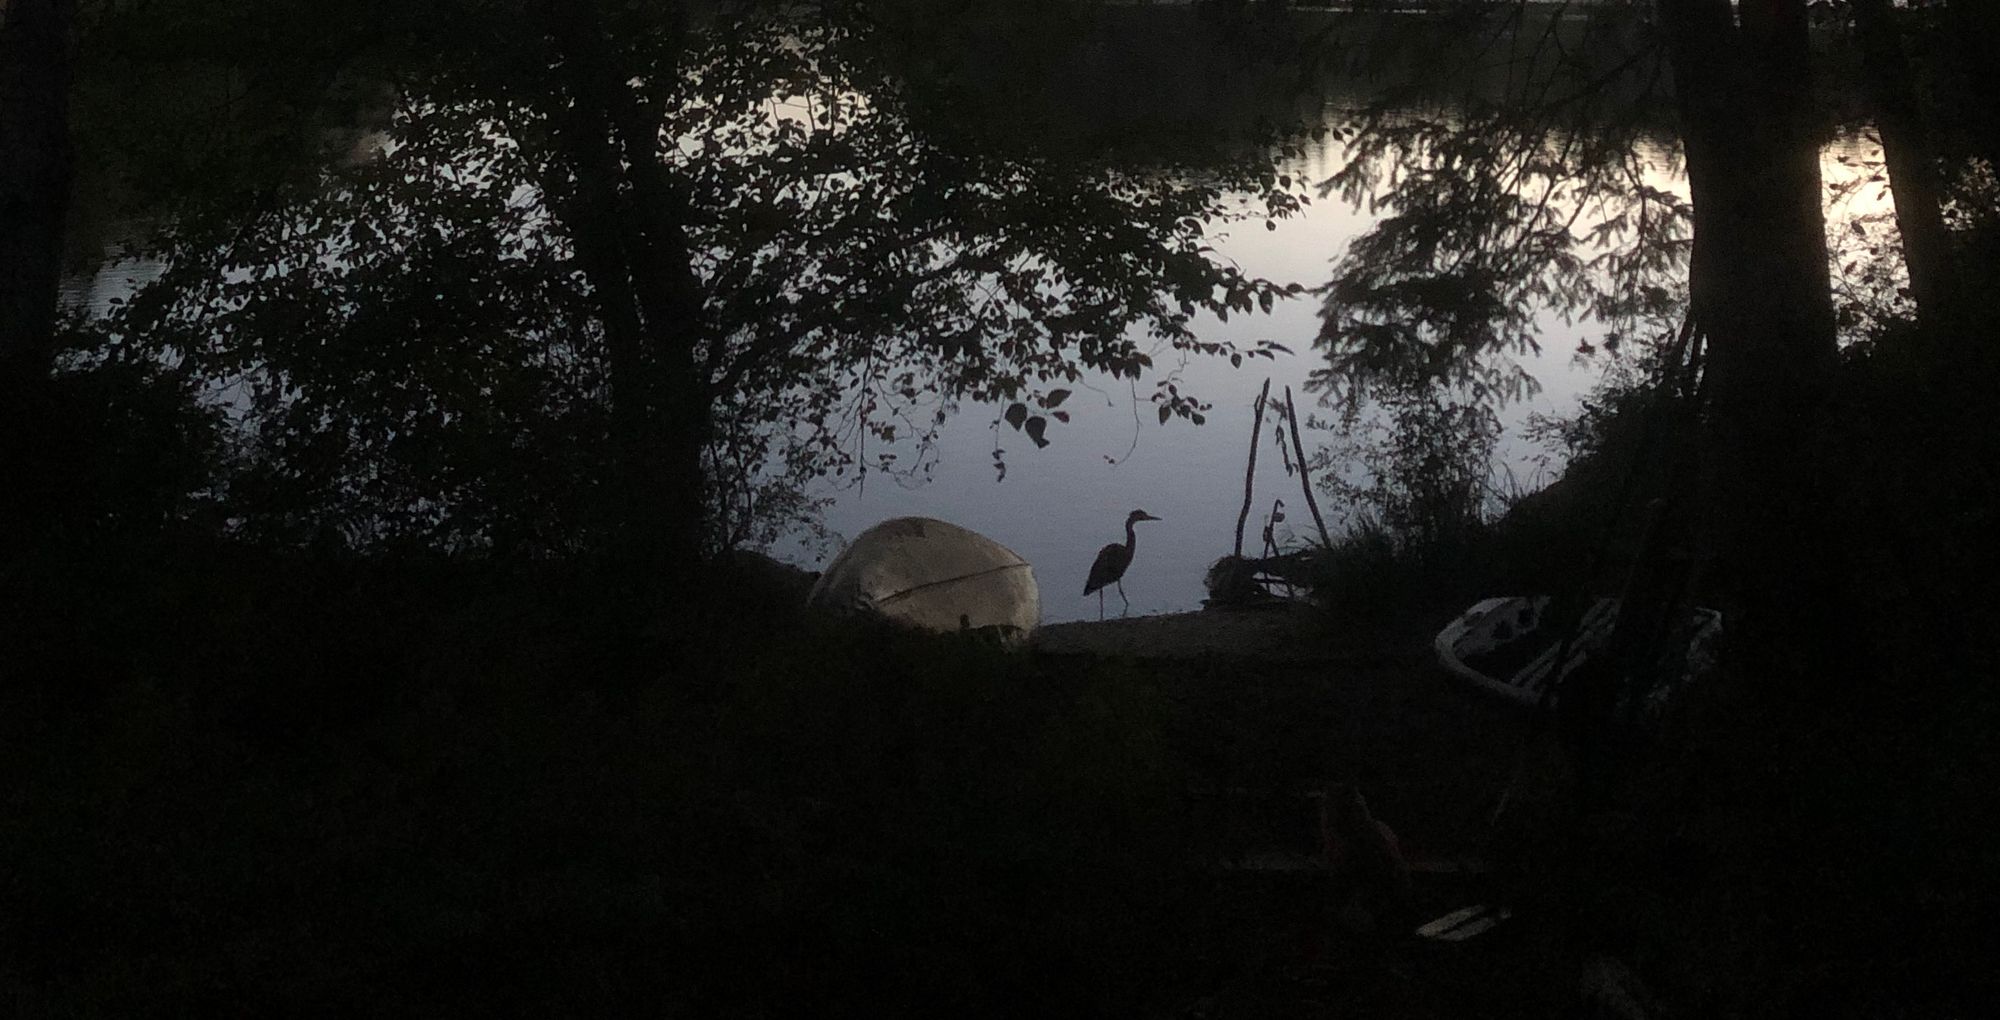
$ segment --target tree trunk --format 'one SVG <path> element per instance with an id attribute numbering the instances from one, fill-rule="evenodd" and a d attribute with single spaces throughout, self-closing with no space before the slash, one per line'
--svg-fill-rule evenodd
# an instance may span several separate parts
<path id="1" fill-rule="evenodd" d="M 1845 571 L 1814 443 L 1830 393 L 1836 350 L 1816 134 L 1811 106 L 1810 61 L 1804 0 L 1775 0 L 1743 5 L 1740 24 L 1729 0 L 1659 0 L 1669 41 L 1694 211 L 1690 282 L 1693 316 L 1709 339 L 1708 386 L 1712 401 L 1705 448 L 1712 461 L 1712 489 L 1703 500 L 1716 544 L 1717 572 L 1734 611 L 1732 630 L 1750 645 L 1811 655 L 1840 599 Z"/>
<path id="2" fill-rule="evenodd" d="M 635 294 L 645 324 L 663 440 L 661 468 L 670 491 L 664 507 L 670 548 L 680 563 L 693 563 L 704 551 L 707 514 L 704 453 L 712 433 L 711 393 L 699 353 L 707 336 L 703 296 L 685 226 L 690 210 L 668 175 L 660 140 L 661 119 L 646 112 L 628 87 L 612 92 L 614 126 L 620 139 L 631 184 L 625 237 Z"/>
<path id="3" fill-rule="evenodd" d="M 1943 221 L 1937 155 L 1916 97 L 1910 64 L 1902 46 L 1901 34 L 1887 0 L 1855 0 L 1854 11 L 1869 93 L 1882 140 L 1898 226 L 1920 322 L 1931 328 L 1955 317 L 1954 281 L 1949 240 Z"/>
<path id="4" fill-rule="evenodd" d="M 63 466 L 45 463 L 48 445 L 38 436 L 63 425 L 52 409 L 49 376 L 52 363 L 64 228 L 73 173 L 68 117 L 72 31 L 75 17 L 74 0 L 12 0 L 4 5 L 4 23 L 0 23 L 0 574 L 11 560 L 15 543 L 32 543 L 41 523 L 60 511 L 50 505 L 46 471 Z"/>
<path id="5" fill-rule="evenodd" d="M 696 356 L 702 333 L 702 301 L 680 219 L 685 210 L 667 180 L 659 149 L 658 122 L 647 117 L 610 54 L 595 7 L 554 5 L 548 12 L 570 104 L 562 115 L 577 185 L 571 224 L 581 260 L 599 298 L 611 352 L 613 404 L 627 535 L 640 570 L 682 573 L 692 570 L 702 557 L 706 520 L 702 458 L 711 426 L 707 389 Z"/>
<path id="6" fill-rule="evenodd" d="M 0 27 L 0 386 L 30 383 L 46 376 L 52 356 L 64 223 L 69 203 L 73 169 L 68 120 L 72 30 L 75 16 L 74 0 L 13 0 L 5 6 L 4 27 Z"/>
<path id="7" fill-rule="evenodd" d="M 563 196 L 557 206 L 575 247 L 578 263 L 590 285 L 603 331 L 609 372 L 610 410 L 619 542 L 629 556 L 634 545 L 654 545 L 641 525 L 665 497 L 657 471 L 647 469 L 653 462 L 646 436 L 655 426 L 650 408 L 657 402 L 650 389 L 643 329 L 633 294 L 628 260 L 621 241 L 618 156 L 610 142 L 608 126 L 599 118 L 590 117 L 581 104 L 573 104 L 557 132 L 572 181 L 551 183 L 550 194 Z"/>

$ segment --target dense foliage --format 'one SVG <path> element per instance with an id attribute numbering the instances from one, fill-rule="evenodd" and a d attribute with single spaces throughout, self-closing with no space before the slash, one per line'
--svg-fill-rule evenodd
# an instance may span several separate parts
<path id="1" fill-rule="evenodd" d="M 1253 354 L 1198 337 L 1189 326 L 1196 311 L 1267 308 L 1284 288 L 1245 276 L 1207 251 L 1205 233 L 1232 218 L 1287 215 L 1301 200 L 1255 158 L 1217 166 L 1130 169 L 1082 153 L 990 151 L 974 136 L 930 137 L 911 118 L 933 83 L 894 76 L 880 65 L 873 28 L 836 7 L 819 18 L 718 22 L 680 55 L 630 54 L 629 63 L 678 59 L 673 78 L 640 81 L 644 115 L 656 118 L 698 294 L 695 398 L 708 402 L 712 537 L 723 545 L 797 526 L 813 507 L 797 495 L 810 478 L 870 470 L 924 471 L 930 437 L 961 399 L 1028 401 L 1037 412 L 1014 421 L 1040 440 L 1060 434 L 1062 385 L 1089 371 L 1141 378 L 1156 348 L 1208 356 Z M 441 549 L 576 550 L 608 513 L 618 369 L 581 233 L 603 227 L 582 210 L 591 172 L 562 141 L 561 110 L 513 75 L 533 57 L 414 67 L 398 71 L 391 114 L 369 157 L 278 193 L 247 216 L 238 201 L 185 210 L 162 234 L 165 276 L 76 340 L 78 359 L 171 364 L 178 379 L 233 412 L 244 446 L 245 469 L 228 488 L 245 534 L 287 540 L 326 531 L 359 548 L 406 540 Z M 1161 414 L 1198 415 L 1196 398 L 1161 390 Z M 867 447 L 917 437 L 918 464 Z M 1262 196 L 1246 208 L 1225 197 L 1247 187 Z"/>
<path id="2" fill-rule="evenodd" d="M 18 1012 L 793 1012 L 799 1007 L 962 1013 L 1549 1015 L 1570 1007 L 1583 961 L 1616 955 L 1686 1015 L 1966 1015 L 1994 998 L 1983 960 L 1994 860 L 1995 578 L 1974 552 L 1994 528 L 1996 342 L 1978 295 L 2000 260 L 2000 230 L 1988 5 L 1851 3 L 1763 49 L 1738 37 L 1771 27 L 1719 0 L 1558 6 L 1464 0 L 1398 42 L 1407 16 L 1208 4 L 1194 17 L 1263 82 L 1339 76 L 1431 38 L 1439 75 L 1412 93 L 1352 104 L 1344 166 L 1324 189 L 1383 212 L 1321 287 L 1323 382 L 1358 444 L 1316 465 L 1362 526 L 1319 562 L 1321 661 L 1114 662 L 813 620 L 797 610 L 799 579 L 655 555 L 648 522 L 678 515 L 708 548 L 757 544 L 814 516 L 808 481 L 866 471 L 924 472 L 929 438 L 960 401 L 988 401 L 1035 443 L 1061 442 L 1070 387 L 1091 372 L 1144 381 L 1156 352 L 1245 359 L 1195 330 L 1196 317 L 1260 311 L 1295 289 L 1244 275 L 1209 247 L 1214 226 L 1290 215 L 1314 188 L 1278 166 L 1284 130 L 1113 152 L 1084 113 L 997 101 L 985 41 L 1033 76 L 1118 65 L 1105 40 L 964 2 L 962 25 L 912 4 L 439 3 L 49 3 L 35 10 L 76 15 L 77 249 L 119 232 L 164 272 L 107 316 L 65 319 L 53 372 L 0 379 L 0 670 L 0 998 Z M 1727 662 L 1644 739 L 1606 741 L 1569 711 L 1554 735 L 1422 668 L 1427 636 L 1471 598 L 1518 590 L 1624 594 L 1632 605 L 1712 598 L 1729 612 Z M 1218 866 L 1250 849 L 1314 845 L 1298 795 L 1331 779 L 1360 779 L 1414 856 L 1489 855 L 1489 877 L 1428 885 L 1424 910 L 1508 901 L 1514 927 L 1465 948 L 1351 938 L 1313 880 L 1249 878 Z M 1571 461 L 1563 480 L 1498 515 L 1489 471 L 1496 407 L 1531 390 L 1520 366 L 1552 309 L 1627 359 L 1575 419 L 1545 425 Z M 1885 211 L 1825 238 L 1818 143 L 1855 115 L 1883 123 Z M 1923 84 L 1914 107 L 1883 81 L 1832 100 L 1784 72 L 1828 66 L 1873 25 L 1863 75 L 1903 51 Z M 1943 233 L 1949 276 L 1911 247 L 1926 210 Z M 1162 380 L 1156 413 L 1200 421 L 1200 398 Z M 1673 166 L 1702 181 L 1685 201 L 1658 181 Z M 881 450 L 916 436 L 915 464 Z"/>

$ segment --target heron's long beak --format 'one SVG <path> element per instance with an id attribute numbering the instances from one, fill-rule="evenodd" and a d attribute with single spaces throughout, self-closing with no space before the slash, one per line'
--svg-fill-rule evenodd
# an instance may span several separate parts
<path id="1" fill-rule="evenodd" d="M 1147 514 L 1142 517 L 1143 520 L 1156 521 L 1163 521 L 1163 518 Z"/>

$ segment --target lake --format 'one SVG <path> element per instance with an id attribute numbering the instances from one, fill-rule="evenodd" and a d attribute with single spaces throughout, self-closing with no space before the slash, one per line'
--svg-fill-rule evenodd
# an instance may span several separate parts
<path id="1" fill-rule="evenodd" d="M 938 433 L 928 478 L 920 483 L 879 472 L 822 483 L 815 492 L 831 499 L 823 521 L 837 542 L 889 517 L 932 516 L 982 532 L 1023 554 L 1037 569 L 1046 623 L 1093 618 L 1099 607 L 1080 593 L 1096 549 L 1120 538 L 1126 512 L 1140 507 L 1164 520 L 1141 526 L 1137 555 L 1124 583 L 1134 614 L 1186 611 L 1201 605 L 1206 568 L 1234 544 L 1256 394 L 1268 376 L 1275 397 L 1291 387 L 1304 415 L 1323 412 L 1305 380 L 1324 361 L 1314 348 L 1322 302 L 1309 291 L 1328 282 L 1332 265 L 1383 213 L 1329 196 L 1267 230 L 1262 220 L 1208 224 L 1218 255 L 1252 276 L 1302 284 L 1309 293 L 1276 304 L 1269 313 L 1197 318 L 1193 328 L 1203 340 L 1279 342 L 1293 354 L 1236 368 L 1217 358 L 1180 362 L 1163 350 L 1154 370 L 1214 406 L 1204 425 L 1154 419 L 1150 377 L 1139 384 L 1088 373 L 1064 406 L 1072 421 L 1051 427 L 1045 449 L 1000 422 L 1002 405 L 966 402 Z M 1112 18 L 1078 48 L 1092 57 L 1080 63 L 1037 61 L 1018 39 L 997 41 L 995 53 L 968 72 L 994 76 L 978 90 L 992 100 L 982 131 L 1043 131 L 1128 158 L 1134 168 L 1184 161 L 1193 164 L 1251 145 L 1252 125 L 1267 125 L 1301 150 L 1280 160 L 1279 169 L 1308 180 L 1321 181 L 1341 168 L 1348 156 L 1336 130 L 1349 122 L 1381 69 L 1344 66 L 1312 73 L 1311 88 L 1288 87 L 1293 65 L 1239 53 L 1174 12 Z M 1578 358 L 1578 341 L 1596 340 L 1599 326 L 1531 309 L 1541 350 L 1521 363 L 1540 382 L 1540 393 L 1504 406 L 1495 489 L 1519 492 L 1549 481 L 1560 460 L 1520 434 L 1529 416 L 1570 414 L 1604 369 L 1606 357 Z M 1829 182 L 1829 233 L 1841 238 L 1881 231 L 1886 189 L 1863 187 L 1881 154 L 1865 135 L 1847 134 L 1827 147 L 1822 168 Z M 1283 500 L 1286 516 L 1275 535 L 1288 548 L 1314 539 L 1313 524 L 1285 458 L 1268 443 L 1274 419 L 1267 418 L 1244 550 L 1255 556 L 1273 500 Z M 114 263 L 68 283 L 65 300 L 99 309 L 159 274 L 158 262 Z M 1648 186 L 1686 197 L 1671 147 L 1645 140 L 1643 177 Z M 771 551 L 803 566 L 821 565 L 835 548 L 796 536 Z M 1351 509 L 1322 494 L 1321 508 L 1337 537 Z M 1327 21 L 1352 32 L 1381 32 L 1385 20 Z M 1392 78 L 1421 79 L 1421 61 L 1406 55 Z M 1005 451 L 1005 477 L 994 468 L 995 445 Z M 1430 99 L 1412 97 L 1410 112 L 1424 112 Z M 1502 87 L 1482 77 L 1479 91 Z"/>
<path id="2" fill-rule="evenodd" d="M 1122 539 L 1125 515 L 1137 507 L 1165 520 L 1139 526 L 1137 552 L 1123 585 L 1136 615 L 1200 609 L 1208 566 L 1233 548 L 1257 394 L 1267 376 L 1275 398 L 1292 386 L 1301 413 L 1332 417 L 1303 384 L 1319 361 L 1313 349 L 1321 302 L 1309 295 L 1279 304 L 1270 314 L 1203 320 L 1203 336 L 1242 342 L 1273 338 L 1296 352 L 1273 362 L 1190 362 L 1183 371 L 1187 387 L 1215 405 L 1205 425 L 1157 422 L 1141 388 L 1136 397 L 1126 382 L 1098 377 L 1068 401 L 1073 423 L 1049 434 L 1053 442 L 1042 450 L 1003 424 L 997 435 L 1009 465 L 1003 481 L 990 463 L 1000 405 L 967 405 L 941 433 L 934 473 L 925 484 L 907 485 L 884 475 L 822 489 L 834 501 L 824 521 L 834 533 L 849 538 L 883 519 L 911 515 L 937 518 L 977 530 L 1012 548 L 1035 566 L 1045 623 L 1096 619 L 1099 602 L 1080 593 L 1098 547 Z M 1504 408 L 1495 487 L 1502 492 L 1532 490 L 1561 473 L 1561 455 L 1521 435 L 1530 415 L 1570 415 L 1603 373 L 1607 356 L 1578 356 L 1577 341 L 1597 339 L 1596 325 L 1541 314 L 1542 351 L 1522 361 L 1543 387 L 1539 394 Z M 1326 281 L 1329 264 L 1374 217 L 1331 198 L 1268 231 L 1255 224 L 1240 225 L 1218 247 L 1251 274 L 1312 285 Z M 1880 145 L 1862 134 L 1830 143 L 1824 154 L 1830 233 L 1852 235 L 1855 223 L 1880 232 L 1889 199 L 1882 185 L 1854 192 L 1881 161 Z M 1266 417 L 1245 541 L 1246 555 L 1259 555 L 1262 525 L 1275 499 L 1284 500 L 1286 519 L 1275 531 L 1287 548 L 1317 540 L 1299 485 L 1269 440 L 1273 419 Z M 816 569 L 831 555 L 796 541 L 773 550 L 783 559 Z M 1656 156 L 1657 186 L 1685 195 L 1687 182 L 1672 171 L 1669 153 Z M 1321 492 L 1320 509 L 1337 540 L 1346 521 L 1346 509 Z M 1123 609 L 1114 590 L 1107 605 L 1114 616 Z M 1336 163 L 1338 151 L 1324 151 L 1320 166 Z"/>

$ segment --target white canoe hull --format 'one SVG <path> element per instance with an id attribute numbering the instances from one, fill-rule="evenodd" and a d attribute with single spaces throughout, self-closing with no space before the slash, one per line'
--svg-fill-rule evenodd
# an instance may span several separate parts
<path id="1" fill-rule="evenodd" d="M 948 523 L 926 518 L 908 517 L 886 520 L 863 532 L 829 564 L 808 596 L 807 606 L 830 611 L 865 613 L 911 627 L 945 633 L 990 629 L 1023 641 L 1040 623 L 1039 592 L 1031 566 L 1015 552 L 983 535 Z"/>
<path id="2" fill-rule="evenodd" d="M 1595 652 L 1607 646 L 1618 615 L 1618 599 L 1599 599 L 1588 609 L 1565 655 L 1559 636 L 1543 632 L 1542 623 L 1552 598 L 1545 596 L 1492 597 L 1475 604 L 1440 631 L 1433 644 L 1438 660 L 1446 670 L 1503 699 L 1531 707 L 1552 701 L 1551 689 Z M 1711 642 L 1721 633 L 1721 614 L 1712 609 L 1696 608 L 1689 623 L 1689 675 L 1698 672 L 1709 663 Z M 1509 663 L 1500 670 L 1481 662 L 1505 657 Z M 1671 691 L 1662 688 L 1649 696 L 1649 700 L 1663 700 Z M 1514 655 L 1505 654 L 1516 641 L 1525 643 Z M 1558 669 L 1558 654 L 1565 659 Z"/>

